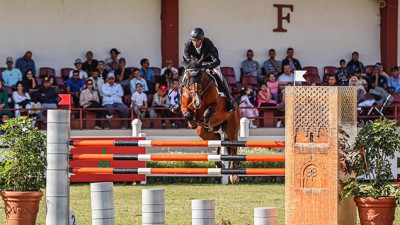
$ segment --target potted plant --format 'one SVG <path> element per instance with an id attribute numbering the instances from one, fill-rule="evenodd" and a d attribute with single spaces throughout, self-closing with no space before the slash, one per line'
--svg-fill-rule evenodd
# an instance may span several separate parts
<path id="1" fill-rule="evenodd" d="M 399 186 L 392 181 L 395 180 L 391 170 L 391 164 L 389 160 L 394 158 L 397 151 L 400 151 L 400 135 L 396 133 L 397 125 L 397 121 L 393 120 L 386 120 L 378 119 L 373 123 L 365 125 L 357 136 L 354 144 L 352 148 L 343 148 L 345 171 L 352 176 L 342 181 L 342 188 L 341 197 L 343 198 L 355 195 L 354 200 L 358 208 L 361 225 L 386 225 L 393 224 L 396 204 L 399 204 Z"/>
<path id="2" fill-rule="evenodd" d="M 1 160 L 0 165 L 0 193 L 4 201 L 7 220 L 9 225 L 35 225 L 37 214 L 39 210 L 39 203 L 43 194 L 40 190 L 45 187 L 46 182 L 45 178 L 46 164 L 46 138 L 45 134 L 32 127 L 32 120 L 26 117 L 20 117 L 6 121 L 0 127 L 4 132 L 0 139 L 1 146 L 0 155 Z"/>

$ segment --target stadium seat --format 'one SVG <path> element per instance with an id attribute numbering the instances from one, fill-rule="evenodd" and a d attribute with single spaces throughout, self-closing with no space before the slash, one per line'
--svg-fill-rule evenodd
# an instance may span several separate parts
<path id="1" fill-rule="evenodd" d="M 41 87 L 42 87 L 43 84 L 42 79 L 41 77 L 35 77 L 36 85 L 37 85 L 37 89 Z"/>
<path id="2" fill-rule="evenodd" d="M 161 75 L 161 69 L 158 67 L 150 67 L 148 68 L 153 70 L 155 75 Z"/>
<path id="3" fill-rule="evenodd" d="M 8 95 L 9 95 L 10 98 L 12 94 L 12 91 L 13 93 L 12 87 L 6 86 L 3 85 L 2 89 L 6 90 Z"/>
<path id="4" fill-rule="evenodd" d="M 63 79 L 65 81 L 69 79 L 69 75 L 70 71 L 75 70 L 72 68 L 62 68 L 61 71 L 61 76 Z"/>
<path id="5" fill-rule="evenodd" d="M 235 75 L 234 68 L 232 67 L 221 67 L 220 70 L 221 68 L 221 72 L 226 78 L 226 76 L 230 76 L 235 77 Z"/>
<path id="6" fill-rule="evenodd" d="M 324 70 L 323 81 L 326 81 L 326 78 L 329 76 L 334 75 L 337 69 L 336 67 L 332 66 L 327 66 L 323 68 L 325 69 Z"/>
<path id="7" fill-rule="evenodd" d="M 231 92 L 235 92 L 238 91 L 237 85 L 237 81 L 236 81 L 235 77 L 229 76 L 224 77 L 226 78 L 228 84 L 231 89 Z"/>
<path id="8" fill-rule="evenodd" d="M 39 70 L 39 75 L 41 78 L 49 76 L 54 76 L 55 78 L 56 74 L 55 70 L 54 68 L 46 67 L 41 67 Z"/>
<path id="9" fill-rule="evenodd" d="M 310 85 L 313 83 L 315 83 L 317 85 L 321 85 L 322 83 L 320 76 L 318 74 L 316 75 L 312 74 L 310 75 L 306 74 L 303 76 L 306 80 L 306 83 Z"/>
<path id="10" fill-rule="evenodd" d="M 307 66 L 302 68 L 304 69 L 303 70 L 307 71 L 306 74 L 307 75 L 319 75 L 318 70 L 318 68 L 313 66 Z"/>

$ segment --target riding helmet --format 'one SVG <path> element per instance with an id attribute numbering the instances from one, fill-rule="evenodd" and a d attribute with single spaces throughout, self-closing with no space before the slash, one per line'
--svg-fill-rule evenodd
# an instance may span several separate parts
<path id="1" fill-rule="evenodd" d="M 196 41 L 202 40 L 203 39 L 205 35 L 204 36 L 204 32 L 202 28 L 197 28 L 199 27 L 195 28 L 190 32 L 190 39 Z"/>

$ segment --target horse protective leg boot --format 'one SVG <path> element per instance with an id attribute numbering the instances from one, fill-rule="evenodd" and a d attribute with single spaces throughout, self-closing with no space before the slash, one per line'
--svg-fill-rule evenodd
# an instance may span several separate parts
<path id="1" fill-rule="evenodd" d="M 226 109 L 228 112 L 232 112 L 236 110 L 235 102 L 231 95 L 230 94 L 228 85 L 227 81 L 223 78 L 220 78 L 221 80 L 223 92 L 225 95 L 227 99 L 227 104 Z M 218 75 L 217 77 L 219 77 Z"/>

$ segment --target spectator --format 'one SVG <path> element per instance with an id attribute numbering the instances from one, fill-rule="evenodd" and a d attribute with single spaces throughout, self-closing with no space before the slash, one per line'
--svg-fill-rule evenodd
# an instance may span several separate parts
<path id="1" fill-rule="evenodd" d="M 27 70 L 31 70 L 32 71 L 34 76 L 36 75 L 36 69 L 34 60 L 32 58 L 32 53 L 31 51 L 27 51 L 24 55 L 24 56 L 18 59 L 17 58 L 16 64 L 16 68 L 17 68 L 22 72 L 20 73 L 25 74 Z"/>
<path id="2" fill-rule="evenodd" d="M 165 67 L 161 69 L 160 73 L 163 74 L 164 74 L 164 73 L 166 69 L 170 69 L 173 73 L 174 72 L 178 73 L 178 69 L 172 66 L 173 64 L 172 60 L 170 59 L 166 59 L 165 62 Z"/>
<path id="3" fill-rule="evenodd" d="M 133 78 L 133 74 L 131 70 L 126 68 L 126 62 L 125 58 L 120 58 L 119 61 L 119 68 L 115 70 L 116 81 L 114 82 L 121 84 L 121 85 L 123 88 L 130 85 L 131 78 L 132 80 Z"/>
<path id="4" fill-rule="evenodd" d="M 92 76 L 87 79 L 90 80 L 93 82 L 93 90 L 97 92 L 98 96 L 102 96 L 101 90 L 104 83 L 104 80 L 100 77 L 100 73 L 98 69 L 94 69 L 92 72 Z"/>
<path id="5" fill-rule="evenodd" d="M 93 89 L 94 81 L 89 78 L 86 82 L 86 88 L 82 90 L 79 99 L 80 106 L 84 108 L 102 108 L 100 102 L 98 93 Z M 99 109 L 95 110 L 96 115 L 96 119 L 99 119 L 102 118 L 103 111 Z M 102 129 L 101 127 L 101 123 L 100 119 L 95 121 L 95 129 Z"/>
<path id="6" fill-rule="evenodd" d="M 4 81 L 0 80 L 0 116 L 7 115 L 8 115 L 9 118 L 11 118 L 11 112 L 8 110 L 6 109 L 9 109 L 8 102 L 9 99 L 7 91 L 3 89 L 3 82 Z"/>
<path id="7" fill-rule="evenodd" d="M 350 86 L 356 86 L 357 88 L 357 103 L 363 102 L 365 99 L 365 94 L 367 93 L 363 86 L 362 85 L 358 85 L 358 78 L 356 76 L 352 76 L 350 79 L 349 87 Z"/>
<path id="8" fill-rule="evenodd" d="M 169 98 L 166 93 L 167 92 L 167 88 L 165 85 L 161 85 L 158 91 L 154 94 L 152 103 L 151 107 L 154 108 L 166 108 L 161 110 L 160 111 L 161 118 L 168 118 L 172 117 L 172 112 L 166 109 L 169 109 Z M 152 110 L 149 110 L 150 118 L 152 119 L 156 117 L 156 113 L 155 113 L 154 109 L 150 109 Z M 161 120 L 162 124 L 162 129 L 165 129 L 166 127 L 165 120 Z M 150 123 L 154 123 L 154 120 L 150 120 Z"/>
<path id="9" fill-rule="evenodd" d="M 297 59 L 293 57 L 294 55 L 294 49 L 290 47 L 290 48 L 287 49 L 287 57 L 283 60 L 282 61 L 282 66 L 283 66 L 287 64 L 290 66 L 291 72 L 293 72 L 295 70 L 302 70 L 301 64 L 300 63 Z M 282 71 L 284 71 L 284 68 L 282 67 Z"/>
<path id="10" fill-rule="evenodd" d="M 23 76 L 22 82 L 25 90 L 26 91 L 30 93 L 33 93 L 31 92 L 36 91 L 36 85 L 37 87 L 36 81 L 34 77 L 34 74 L 32 70 L 28 69 Z"/>
<path id="11" fill-rule="evenodd" d="M 135 89 L 136 91 L 132 94 L 131 99 L 131 106 L 133 109 L 135 113 L 138 118 L 143 118 L 145 117 L 146 109 L 147 107 L 148 109 L 147 96 L 143 91 L 142 85 L 141 83 L 137 83 L 135 87 Z"/>
<path id="12" fill-rule="evenodd" d="M 105 64 L 104 61 L 100 61 L 99 60 L 98 65 L 97 69 L 99 70 L 99 78 L 101 78 L 106 82 L 107 82 L 106 80 L 108 72 L 105 68 Z"/>
<path id="13" fill-rule="evenodd" d="M 270 58 L 264 62 L 264 68 L 265 74 L 270 74 L 271 72 L 274 73 L 275 76 L 278 76 L 280 73 L 281 75 L 282 70 L 281 68 L 282 64 L 281 62 L 275 59 L 276 55 L 276 53 L 274 49 L 270 49 L 269 52 L 269 56 Z"/>
<path id="14" fill-rule="evenodd" d="M 58 96 L 54 88 L 52 86 L 51 88 L 50 78 L 45 76 L 44 80 L 43 87 L 38 90 L 35 94 L 36 98 L 41 104 L 41 108 L 44 109 L 56 109 L 57 107 L 58 102 L 57 98 Z M 38 113 L 37 117 L 44 121 L 46 120 L 45 116 L 43 114 L 43 110 L 42 110 Z"/>
<path id="15" fill-rule="evenodd" d="M 106 111 L 106 118 L 109 119 L 113 118 L 113 116 L 114 110 L 109 108 L 120 108 L 117 110 L 120 114 L 120 118 L 128 118 L 129 116 L 129 112 L 128 107 L 124 104 L 122 102 L 122 98 L 124 94 L 122 88 L 120 84 L 115 83 L 115 77 L 114 73 L 110 73 L 107 75 L 108 81 L 108 82 L 103 85 L 102 88 L 103 98 L 103 102 L 102 104 L 104 108 L 108 108 L 110 109 Z M 121 129 L 126 129 L 126 120 L 122 120 L 121 123 Z M 110 129 L 108 120 L 106 120 L 105 125 L 105 129 Z"/>
<path id="16" fill-rule="evenodd" d="M 257 98 L 258 107 L 276 106 L 277 102 L 277 101 L 272 99 L 271 91 L 270 90 L 268 86 L 265 83 L 261 85 L 261 89 L 258 93 Z M 274 77 L 275 77 L 273 73 L 271 73 Z"/>
<path id="17" fill-rule="evenodd" d="M 88 51 L 86 54 L 86 58 L 87 60 L 83 63 L 82 68 L 82 70 L 89 74 L 89 78 L 91 76 L 91 72 L 98 67 L 98 61 L 95 59 L 93 59 L 93 53 L 92 51 Z"/>
<path id="18" fill-rule="evenodd" d="M 400 93 L 400 83 L 398 67 L 397 66 L 393 66 L 391 69 L 391 76 L 389 78 L 388 85 L 389 89 L 389 93 Z"/>
<path id="19" fill-rule="evenodd" d="M 2 72 L 2 77 L 4 84 L 2 85 L 11 87 L 15 90 L 15 86 L 18 81 L 22 81 L 22 75 L 19 69 L 15 68 L 13 68 L 13 64 L 14 64 L 12 57 L 7 57 L 6 60 L 7 69 Z"/>
<path id="20" fill-rule="evenodd" d="M 142 86 L 142 88 L 143 92 L 147 94 L 149 90 L 147 84 L 146 80 L 142 79 L 141 74 L 138 69 L 135 69 L 133 73 L 134 77 L 130 82 L 131 90 L 132 94 L 136 92 L 136 86 L 139 82 Z"/>
<path id="21" fill-rule="evenodd" d="M 382 64 L 378 62 L 378 63 L 375 64 L 379 64 L 381 68 L 380 71 L 381 71 L 381 75 L 383 75 L 383 76 L 387 78 L 385 79 L 389 79 L 389 75 L 385 72 Z"/>
<path id="22" fill-rule="evenodd" d="M 24 90 L 24 86 L 20 80 L 16 85 L 16 89 L 17 90 L 12 93 L 12 97 L 14 104 L 15 114 L 15 118 L 19 118 L 20 116 L 20 110 L 17 109 L 22 109 L 41 108 L 40 103 L 35 104 L 37 103 L 32 102 L 29 93 Z M 29 110 L 29 114 L 34 118 L 36 118 L 36 111 L 32 110 Z"/>
<path id="23" fill-rule="evenodd" d="M 158 91 L 160 86 L 163 85 L 165 85 L 168 90 L 171 84 L 172 79 L 172 75 L 173 73 L 170 69 L 166 69 L 162 75 L 157 80 L 155 84 L 155 91 Z"/>
<path id="24" fill-rule="evenodd" d="M 258 111 L 249 100 L 249 95 L 251 95 L 252 91 L 251 89 L 246 87 L 242 87 L 240 93 L 241 94 L 240 103 L 239 105 L 240 109 L 241 117 L 245 117 L 249 119 L 250 124 L 250 128 L 257 128 L 257 127 L 253 122 L 255 117 L 258 117 L 259 113 Z"/>
<path id="25" fill-rule="evenodd" d="M 171 84 L 171 88 L 169 90 L 167 94 L 169 99 L 170 107 L 170 108 L 175 106 L 178 102 L 180 100 L 179 89 L 179 80 L 177 79 L 173 79 Z M 179 126 L 179 125 L 175 120 L 171 120 L 171 127 L 174 128 L 178 128 Z M 177 116 L 182 117 L 182 113 L 180 109 Z"/>
<path id="26" fill-rule="evenodd" d="M 119 60 L 118 59 L 118 55 L 122 53 L 115 48 L 112 48 L 110 51 L 110 57 L 105 60 L 106 70 L 110 72 L 116 70 L 118 67 Z"/>
<path id="27" fill-rule="evenodd" d="M 387 89 L 388 85 L 387 80 L 385 76 L 381 75 L 381 67 L 379 63 L 377 63 L 374 67 L 374 71 L 372 75 L 369 78 L 370 89 L 372 88 L 381 87 L 385 89 Z"/>
<path id="28" fill-rule="evenodd" d="M 328 78 L 328 82 L 327 86 L 337 86 L 337 80 L 335 75 L 330 75 Z"/>
<path id="29" fill-rule="evenodd" d="M 283 73 L 279 76 L 278 80 L 280 84 L 280 89 L 283 90 L 287 84 L 293 84 L 294 80 L 294 75 L 291 71 L 291 68 L 289 64 L 285 64 L 283 67 Z"/>
<path id="30" fill-rule="evenodd" d="M 150 92 L 152 92 L 153 89 L 152 78 L 154 75 L 154 71 L 148 67 L 150 67 L 149 59 L 144 58 L 140 61 L 141 67 L 139 71 L 142 76 L 146 81 Z"/>
<path id="31" fill-rule="evenodd" d="M 347 72 L 347 65 L 345 60 L 343 59 L 341 59 L 340 62 L 340 67 L 336 69 L 335 76 L 337 77 L 338 81 L 338 85 L 341 86 L 348 86 L 349 84 L 348 77 L 349 79 L 349 74 Z"/>
<path id="32" fill-rule="evenodd" d="M 79 78 L 83 80 L 84 82 L 88 78 L 88 74 L 84 71 L 82 69 L 82 61 L 79 57 L 78 59 L 76 59 L 74 64 L 76 68 L 76 70 L 74 70 L 70 71 L 69 77 L 71 78 L 73 76 L 73 72 L 76 71 L 78 71 L 79 75 Z"/>
<path id="33" fill-rule="evenodd" d="M 252 50 L 250 48 L 247 52 L 246 57 L 247 55 L 247 60 L 244 60 L 242 63 L 243 76 L 252 76 L 257 77 L 258 82 L 261 83 L 263 82 L 263 78 L 261 75 L 261 69 L 259 64 L 257 61 L 253 60 L 254 54 Z"/>
<path id="34" fill-rule="evenodd" d="M 180 78 L 180 74 L 177 72 L 173 72 L 172 76 L 172 80 L 176 79 L 179 80 Z"/>
<path id="35" fill-rule="evenodd" d="M 368 77 L 363 77 L 361 73 L 361 72 L 362 71 L 357 69 L 354 74 L 354 77 L 355 75 L 358 79 L 358 85 L 365 85 L 369 86 L 367 80 L 369 80 Z M 370 88 L 366 89 L 367 90 Z"/>
<path id="36" fill-rule="evenodd" d="M 352 60 L 348 62 L 347 67 L 347 74 L 351 75 L 355 75 L 356 70 L 358 70 L 362 73 L 365 73 L 365 68 L 362 62 L 359 61 L 359 53 L 357 52 L 353 52 L 352 55 Z"/>
<path id="37" fill-rule="evenodd" d="M 266 84 L 270 91 L 271 95 L 271 99 L 277 101 L 278 101 L 279 85 L 280 85 L 279 81 L 276 80 L 276 77 L 274 73 L 272 72 L 271 71 L 268 75 L 269 80 L 268 80 Z"/>
<path id="38" fill-rule="evenodd" d="M 84 81 L 80 78 L 79 71 L 77 70 L 71 71 L 73 72 L 73 76 L 68 79 L 66 83 L 66 90 L 69 95 L 70 93 L 73 98 L 74 104 L 77 105 L 79 104 L 79 95 L 81 91 L 81 90 L 85 85 Z"/>

